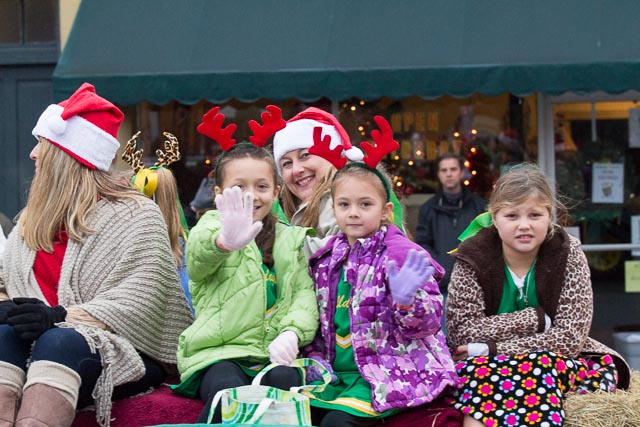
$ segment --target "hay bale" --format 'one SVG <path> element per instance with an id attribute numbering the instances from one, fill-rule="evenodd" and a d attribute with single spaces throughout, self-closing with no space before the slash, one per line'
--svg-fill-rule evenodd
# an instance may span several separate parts
<path id="1" fill-rule="evenodd" d="M 568 395 L 565 401 L 565 410 L 566 414 L 565 427 L 640 427 L 640 371 L 631 371 L 631 384 L 628 391 L 619 390 L 613 393 L 597 392 L 580 395 L 572 393 Z"/>

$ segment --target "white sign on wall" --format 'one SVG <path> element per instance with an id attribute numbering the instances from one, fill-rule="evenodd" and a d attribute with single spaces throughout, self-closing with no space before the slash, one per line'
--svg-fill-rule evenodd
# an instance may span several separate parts
<path id="1" fill-rule="evenodd" d="M 624 163 L 593 163 L 592 176 L 592 203 L 615 203 L 622 204 L 624 191 Z"/>

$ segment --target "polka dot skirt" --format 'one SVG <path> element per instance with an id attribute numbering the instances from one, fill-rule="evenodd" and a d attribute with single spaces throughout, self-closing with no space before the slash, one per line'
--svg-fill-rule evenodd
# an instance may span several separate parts
<path id="1" fill-rule="evenodd" d="M 586 393 L 597 390 L 612 391 L 616 389 L 617 373 L 612 357 L 607 355 L 589 359 L 573 359 L 548 351 L 537 351 L 525 355 L 481 357 L 469 358 L 458 363 L 456 367 L 463 386 L 456 392 L 454 406 L 463 413 L 483 422 L 488 427 L 499 427 L 534 426 L 547 427 L 562 426 L 565 416 L 562 403 L 563 395 L 568 392 Z"/>

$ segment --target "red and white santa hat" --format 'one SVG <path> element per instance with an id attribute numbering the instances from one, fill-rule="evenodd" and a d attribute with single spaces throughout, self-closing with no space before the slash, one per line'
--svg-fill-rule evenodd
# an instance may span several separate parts
<path id="1" fill-rule="evenodd" d="M 123 113 L 109 101 L 97 95 L 94 86 L 85 82 L 70 98 L 57 104 L 49 105 L 41 115 L 32 131 L 36 138 L 43 137 L 85 166 L 91 169 L 108 171 L 120 145 L 117 139 L 117 134 L 124 117 Z"/>
<path id="2" fill-rule="evenodd" d="M 344 156 L 353 161 L 361 161 L 364 157 L 362 151 L 358 148 L 351 145 L 349 136 L 346 131 L 334 116 L 323 110 L 314 107 L 310 107 L 301 112 L 289 120 L 283 129 L 275 133 L 273 141 L 273 153 L 279 174 L 282 173 L 279 163 L 280 158 L 289 151 L 312 147 L 314 143 L 313 136 L 314 130 L 317 126 L 322 128 L 322 136 L 330 135 L 331 139 L 330 149 L 333 149 L 339 145 L 343 145 L 343 152 Z"/>

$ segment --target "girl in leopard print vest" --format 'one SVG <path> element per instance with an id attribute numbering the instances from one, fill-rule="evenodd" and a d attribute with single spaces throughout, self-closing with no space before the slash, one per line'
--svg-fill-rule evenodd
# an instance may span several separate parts
<path id="1" fill-rule="evenodd" d="M 453 269 L 446 309 L 448 338 L 463 386 L 456 394 L 455 407 L 465 414 L 464 426 L 479 426 L 562 425 L 565 416 L 562 406 L 562 396 L 569 391 L 587 392 L 598 390 L 610 391 L 629 386 L 629 367 L 618 353 L 588 337 L 593 313 L 593 297 L 588 264 L 579 242 L 551 221 L 555 200 L 549 183 L 541 170 L 534 165 L 524 164 L 515 167 L 499 178 L 492 194 L 487 213 L 476 219 L 469 229 L 481 229 L 463 241 L 455 253 L 456 261 Z"/>

